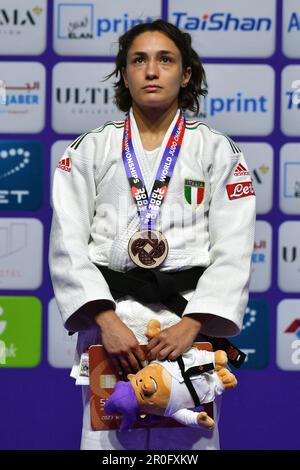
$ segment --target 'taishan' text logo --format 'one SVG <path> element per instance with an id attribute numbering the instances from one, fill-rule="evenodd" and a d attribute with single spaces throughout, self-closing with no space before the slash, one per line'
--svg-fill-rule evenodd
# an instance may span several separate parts
<path id="1" fill-rule="evenodd" d="M 239 31 L 243 32 L 256 31 L 269 31 L 272 26 L 272 19 L 267 17 L 239 17 L 227 12 L 216 12 L 212 14 L 203 14 L 202 17 L 196 17 L 188 16 L 188 12 L 172 12 L 175 20 L 175 24 L 178 28 L 190 31 L 196 30 L 205 31 Z"/>

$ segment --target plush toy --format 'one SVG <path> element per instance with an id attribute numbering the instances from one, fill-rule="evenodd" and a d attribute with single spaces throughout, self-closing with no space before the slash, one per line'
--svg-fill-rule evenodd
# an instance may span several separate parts
<path id="1" fill-rule="evenodd" d="M 225 352 L 220 350 L 215 352 L 201 350 L 193 347 L 182 355 L 183 362 L 164 360 L 165 361 L 154 360 L 137 373 L 128 375 L 129 382 L 120 381 L 116 383 L 113 393 L 106 403 L 105 410 L 109 415 L 116 414 L 123 414 L 120 430 L 130 429 L 136 421 L 140 421 L 141 414 L 146 414 L 148 422 L 152 421 L 154 415 L 170 417 L 185 425 L 192 427 L 202 426 L 207 429 L 213 429 L 215 422 L 205 411 L 197 411 L 193 394 L 197 396 L 201 405 L 212 402 L 216 396 L 221 394 L 226 389 L 235 387 L 237 383 L 235 376 L 226 368 L 227 362 L 227 356 Z M 160 331 L 160 323 L 156 320 L 151 320 L 148 325 L 146 336 L 150 339 Z M 190 387 L 192 383 L 192 393 Z"/>

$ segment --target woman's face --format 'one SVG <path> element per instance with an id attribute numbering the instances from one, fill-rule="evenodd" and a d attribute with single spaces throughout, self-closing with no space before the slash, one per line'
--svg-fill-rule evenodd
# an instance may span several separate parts
<path id="1" fill-rule="evenodd" d="M 178 95 L 181 87 L 185 87 L 190 79 L 191 73 L 190 67 L 183 71 L 182 64 L 182 59 L 180 51 L 172 40 L 164 34 L 155 30 L 154 32 L 145 32 L 137 36 L 132 43 L 128 51 L 127 58 L 127 64 L 123 74 L 125 86 L 129 88 L 133 103 L 142 108 L 159 108 L 166 109 L 173 104 L 178 102 Z"/>

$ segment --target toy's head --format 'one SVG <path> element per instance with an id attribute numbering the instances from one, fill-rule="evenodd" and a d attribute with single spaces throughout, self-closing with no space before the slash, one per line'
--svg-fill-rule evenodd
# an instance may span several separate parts
<path id="1" fill-rule="evenodd" d="M 155 413 L 160 410 L 165 409 L 168 404 L 170 396 L 172 377 L 163 366 L 157 363 L 151 363 L 135 374 L 129 374 L 128 377 L 136 396 L 141 411 Z"/>
<path id="2" fill-rule="evenodd" d="M 131 428 L 134 422 L 138 420 L 141 413 L 163 415 L 165 409 L 168 404 L 170 395 L 172 379 L 170 375 L 160 364 L 152 363 L 141 370 L 136 374 L 128 374 L 129 382 L 117 382 L 113 393 L 106 403 L 104 410 L 111 415 L 115 413 L 122 414 L 123 418 L 120 430 L 125 430 Z"/>

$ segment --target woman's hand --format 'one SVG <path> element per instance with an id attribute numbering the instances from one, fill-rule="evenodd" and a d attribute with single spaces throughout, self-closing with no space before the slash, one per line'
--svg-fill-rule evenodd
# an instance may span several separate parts
<path id="1" fill-rule="evenodd" d="M 191 347 L 201 328 L 201 322 L 189 316 L 184 316 L 179 323 L 176 324 L 163 330 L 154 337 L 148 344 L 146 348 L 147 354 L 147 358 L 150 360 L 156 359 L 161 360 L 167 359 L 172 360 L 176 360 L 180 355 Z"/>
<path id="2" fill-rule="evenodd" d="M 107 310 L 97 315 L 95 319 L 101 330 L 102 343 L 106 351 L 110 356 L 117 370 L 127 375 L 129 373 L 134 373 L 144 367 L 142 363 L 145 359 L 145 355 L 134 334 L 117 315 L 114 310 Z"/>

